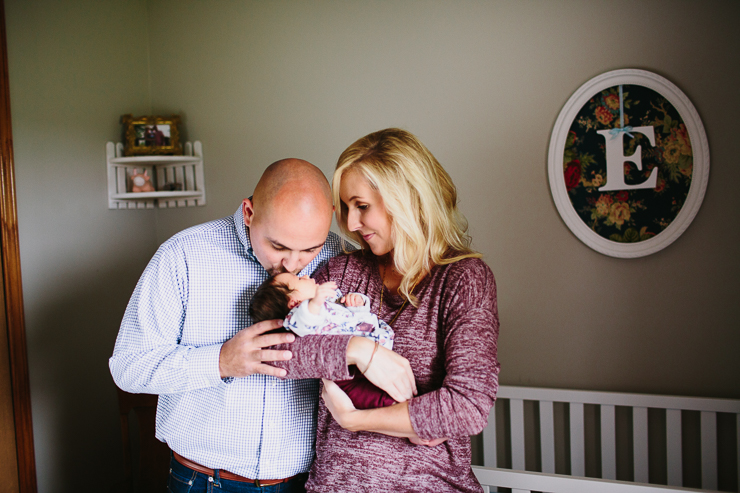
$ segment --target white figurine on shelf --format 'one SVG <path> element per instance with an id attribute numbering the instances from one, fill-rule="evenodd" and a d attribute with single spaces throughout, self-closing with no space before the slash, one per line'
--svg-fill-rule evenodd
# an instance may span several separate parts
<path id="1" fill-rule="evenodd" d="M 151 182 L 150 176 L 148 174 L 148 170 L 144 169 L 143 173 L 139 173 L 137 168 L 134 168 L 133 172 L 131 175 L 132 187 L 131 192 L 134 193 L 147 192 L 151 192 L 155 191 L 155 189 Z"/>

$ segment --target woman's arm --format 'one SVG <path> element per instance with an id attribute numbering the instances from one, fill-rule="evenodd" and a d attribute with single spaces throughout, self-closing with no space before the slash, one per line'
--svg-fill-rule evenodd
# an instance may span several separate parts
<path id="1" fill-rule="evenodd" d="M 328 409 L 340 426 L 351 431 L 370 431 L 398 437 L 408 438 L 413 444 L 433 447 L 442 443 L 448 439 L 445 437 L 428 440 L 422 439 L 415 432 L 410 421 L 408 409 L 408 402 L 404 402 L 387 407 L 365 410 L 357 410 L 348 396 L 333 382 L 324 379 L 324 388 L 322 392 L 322 397 Z"/>
<path id="2" fill-rule="evenodd" d="M 345 335 L 307 335 L 303 337 L 297 337 L 293 343 L 277 345 L 270 349 L 281 350 L 288 350 L 292 356 L 289 360 L 268 362 L 268 364 L 286 370 L 285 378 L 293 379 L 326 378 L 333 380 L 345 380 L 352 377 L 348 367 L 346 356 L 348 343 L 353 336 Z"/>
<path id="3" fill-rule="evenodd" d="M 329 411 L 340 426 L 351 431 L 370 431 L 398 437 L 418 438 L 411 424 L 408 409 L 408 400 L 391 406 L 374 409 L 361 410 L 355 409 L 351 400 L 333 381 L 323 380 L 324 386 L 322 393 L 322 397 Z"/>
<path id="4" fill-rule="evenodd" d="M 456 282 L 445 287 L 449 293 L 443 319 L 439 321 L 445 325 L 444 351 L 446 375 L 441 388 L 408 401 L 390 407 L 370 410 L 356 410 L 340 389 L 333 389 L 331 382 L 326 386 L 323 395 L 327 407 L 340 425 L 354 431 L 372 431 L 394 436 L 432 440 L 442 437 L 471 436 L 478 433 L 484 428 L 498 388 L 498 377 L 499 365 L 496 357 L 498 329 L 498 319 L 495 282 L 489 268 L 479 261 L 471 273 L 470 265 Z"/>
<path id="5" fill-rule="evenodd" d="M 480 260 L 473 259 L 456 262 L 456 282 L 446 283 L 443 297 L 444 317 L 439 320 L 444 325 L 444 357 L 446 374 L 441 388 L 414 399 L 409 403 L 409 413 L 413 428 L 422 439 L 431 439 L 442 436 L 452 437 L 469 436 L 479 433 L 485 427 L 498 390 L 498 375 L 500 366 L 497 357 L 497 343 L 499 328 L 495 280 L 489 268 Z"/>
<path id="6" fill-rule="evenodd" d="M 275 346 L 274 349 L 291 351 L 292 359 L 285 361 L 275 361 L 268 364 L 287 370 L 286 378 L 296 379 L 309 378 L 324 378 L 332 380 L 345 380 L 353 378 L 348 366 L 354 365 L 374 384 L 385 391 L 396 401 L 406 401 L 416 394 L 416 385 L 412 370 L 407 359 L 381 346 L 377 347 L 373 341 L 365 337 L 338 335 L 310 335 L 296 339 L 294 343 Z"/>
<path id="7" fill-rule="evenodd" d="M 416 382 L 408 360 L 394 352 L 383 347 L 368 338 L 355 336 L 350 341 L 347 348 L 347 362 L 351 365 L 355 365 L 358 369 L 369 381 L 388 393 L 395 401 L 400 402 L 407 401 L 417 394 Z"/>

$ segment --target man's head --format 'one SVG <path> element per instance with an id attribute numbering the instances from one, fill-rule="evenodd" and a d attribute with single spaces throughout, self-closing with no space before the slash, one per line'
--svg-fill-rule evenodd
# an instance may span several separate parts
<path id="1" fill-rule="evenodd" d="M 330 187 L 323 173 L 313 165 L 300 159 L 285 159 L 274 163 L 265 170 L 251 199 L 244 199 L 242 206 L 245 224 L 248 229 L 253 250 L 260 264 L 272 275 L 284 272 L 298 273 L 321 251 L 329 231 L 333 209 Z"/>

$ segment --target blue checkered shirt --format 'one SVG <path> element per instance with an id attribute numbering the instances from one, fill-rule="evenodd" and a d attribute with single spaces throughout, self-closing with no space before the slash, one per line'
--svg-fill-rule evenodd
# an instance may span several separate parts
<path id="1" fill-rule="evenodd" d="M 127 392 L 159 394 L 156 422 L 156 437 L 178 453 L 206 467 L 226 470 L 249 478 L 278 479 L 308 471 L 313 460 L 318 394 L 318 380 L 285 380 L 258 374 L 243 378 L 220 378 L 219 355 L 223 343 L 252 323 L 248 311 L 254 291 L 269 275 L 255 258 L 240 207 L 234 215 L 187 229 L 169 239 L 158 250 L 144 271 L 128 304 L 109 364 L 115 383 Z M 331 232 L 322 250 L 299 275 L 310 274 L 327 260 L 341 251 L 341 239 Z"/>

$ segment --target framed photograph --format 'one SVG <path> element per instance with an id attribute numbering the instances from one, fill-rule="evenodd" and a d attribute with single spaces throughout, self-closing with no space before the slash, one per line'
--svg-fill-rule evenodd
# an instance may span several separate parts
<path id="1" fill-rule="evenodd" d="M 179 116 L 162 117 L 158 116 L 144 116 L 135 118 L 130 114 L 121 116 L 121 121 L 124 126 L 124 154 L 128 156 L 149 155 L 182 155 L 182 147 L 180 143 L 178 126 L 180 122 Z"/>
<path id="2" fill-rule="evenodd" d="M 671 244 L 687 229 L 699 210 L 706 190 L 709 172 L 709 148 L 706 134 L 698 113 L 686 95 L 671 82 L 652 72 L 634 69 L 624 69 L 608 72 L 593 78 L 580 87 L 565 104 L 556 122 L 551 136 L 548 160 L 548 173 L 553 200 L 565 224 L 586 245 L 605 255 L 621 258 L 643 257 L 659 251 Z"/>

